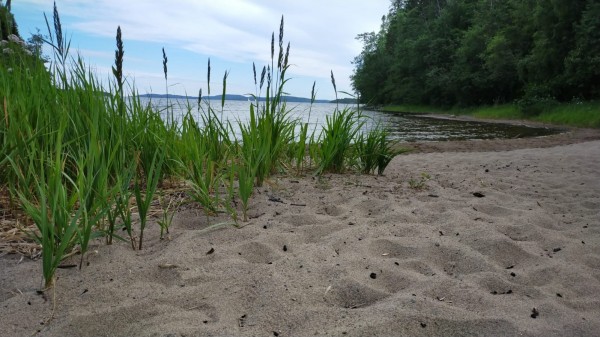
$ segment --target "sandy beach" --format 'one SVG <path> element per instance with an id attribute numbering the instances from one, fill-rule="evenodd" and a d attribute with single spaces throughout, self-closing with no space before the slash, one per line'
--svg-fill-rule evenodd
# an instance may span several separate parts
<path id="1" fill-rule="evenodd" d="M 0 336 L 499 336 L 600 336 L 600 142 L 597 130 L 581 131 L 536 139 L 414 144 L 418 152 L 395 157 L 383 176 L 341 175 L 272 177 L 252 198 L 249 222 L 239 224 L 243 227 L 209 226 L 229 221 L 226 216 L 207 220 L 200 209 L 186 208 L 176 214 L 168 240 L 159 240 L 159 227 L 154 223 L 146 230 L 143 251 L 133 251 L 128 243 L 118 242 L 111 246 L 95 241 L 83 268 L 59 269 L 55 292 L 41 293 L 41 263 L 11 253 L 0 257 Z M 77 263 L 78 256 L 64 263 Z"/>

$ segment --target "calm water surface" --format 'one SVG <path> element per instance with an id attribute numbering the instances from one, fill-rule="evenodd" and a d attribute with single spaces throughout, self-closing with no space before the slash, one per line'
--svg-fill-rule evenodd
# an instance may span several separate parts
<path id="1" fill-rule="evenodd" d="M 478 139 L 511 138 L 535 137 L 553 134 L 560 132 L 555 129 L 493 123 L 441 119 L 402 113 L 390 113 L 366 110 L 362 113 L 369 117 L 365 127 L 365 131 L 379 124 L 390 131 L 392 138 L 402 141 L 436 141 Z M 298 119 L 303 123 L 309 123 L 309 130 L 314 130 L 318 134 L 325 123 L 326 117 L 331 115 L 336 108 L 336 104 L 326 103 L 319 103 L 311 105 L 307 103 L 288 103 L 288 107 L 291 111 L 291 116 Z M 249 108 L 250 102 L 238 101 L 226 101 L 222 110 L 220 101 L 211 101 L 210 104 L 220 118 L 233 123 L 235 133 L 240 132 L 235 127 L 238 120 L 244 123 L 249 120 Z M 182 120 L 183 116 L 187 110 L 185 100 L 169 100 L 175 119 Z M 166 100 L 153 99 L 150 104 L 163 111 L 166 107 Z M 198 108 L 195 102 L 190 100 L 193 115 L 198 116 Z M 205 102 L 201 108 L 206 109 L 209 103 Z M 338 105 L 340 109 L 346 106 Z"/>

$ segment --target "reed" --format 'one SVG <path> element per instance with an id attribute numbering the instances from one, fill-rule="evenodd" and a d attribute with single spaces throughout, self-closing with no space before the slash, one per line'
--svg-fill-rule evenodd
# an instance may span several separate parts
<path id="1" fill-rule="evenodd" d="M 86 66 L 81 57 L 70 57 L 70 41 L 65 38 L 56 6 L 52 23 L 46 18 L 48 37 L 46 41 L 52 48 L 53 60 L 47 69 L 40 60 L 28 55 L 16 44 L 10 46 L 15 51 L 2 57 L 0 64 L 0 103 L 3 117 L 0 123 L 0 183 L 38 228 L 32 235 L 43 247 L 42 256 L 43 274 L 46 288 L 54 284 L 56 269 L 65 256 L 80 252 L 80 268 L 91 240 L 103 237 L 107 244 L 113 244 L 113 239 L 128 241 L 134 249 L 143 249 L 144 231 L 152 224 L 149 214 L 157 198 L 163 215 L 157 222 L 163 236 L 168 230 L 180 202 L 167 197 L 160 187 L 166 178 L 185 182 L 186 197 L 204 208 L 207 217 L 226 210 L 236 221 L 239 206 L 245 220 L 255 187 L 261 186 L 269 176 L 280 172 L 301 174 L 315 163 L 317 172 L 342 172 L 363 163 L 363 171 L 374 172 L 375 161 L 378 172 L 382 172 L 394 153 L 389 149 L 386 133 L 372 133 L 360 139 L 359 131 L 364 122 L 359 110 L 336 109 L 319 136 L 309 130 L 309 123 L 300 124 L 285 101 L 285 87 L 288 81 L 290 43 L 284 44 L 284 21 L 282 16 L 277 42 L 273 33 L 271 41 L 271 60 L 258 75 L 254 64 L 255 101 L 249 104 L 249 122 L 236 121 L 241 135 L 235 136 L 232 123 L 223 119 L 228 72 L 224 74 L 221 107 L 212 107 L 210 101 L 202 102 L 202 90 L 199 91 L 197 110 L 188 102 L 181 120 L 176 122 L 170 100 L 162 111 L 143 101 L 135 89 L 123 75 L 123 32 L 117 27 L 113 77 L 106 88 Z M 137 243 L 133 230 L 134 209 L 138 212 L 140 229 Z M 167 54 L 163 48 L 163 69 L 168 92 Z M 208 59 L 207 91 L 210 96 L 211 65 Z M 124 229 L 128 237 L 119 236 L 119 229 Z M 353 146 L 364 139 L 365 147 Z M 316 97 L 313 83 L 312 102 Z M 332 82 L 337 93 L 332 73 Z"/>
<path id="2" fill-rule="evenodd" d="M 219 187 L 227 175 L 226 168 L 232 169 L 227 165 L 232 144 L 229 135 L 230 125 L 224 124 L 208 101 L 206 109 L 202 108 L 200 100 L 197 107 L 201 122 L 201 126 L 193 117 L 191 104 L 187 108 L 187 112 L 183 120 L 181 131 L 181 147 L 179 153 L 179 163 L 183 168 L 186 179 L 191 187 L 187 195 L 203 206 L 208 223 L 208 217 L 217 213 L 220 209 L 223 202 L 219 193 Z M 207 79 L 210 80 L 211 68 L 209 59 Z M 223 78 L 223 85 L 226 89 L 227 72 Z M 223 98 L 221 104 L 221 109 L 225 108 Z M 208 82 L 208 91 L 210 94 L 210 83 Z M 225 92 L 224 88 L 223 97 Z"/>
<path id="3" fill-rule="evenodd" d="M 256 107 L 250 106 L 251 121 L 249 125 L 245 126 L 240 125 L 243 135 L 243 142 L 252 142 L 253 147 L 245 146 L 241 148 L 243 157 L 256 165 L 256 186 L 262 186 L 265 178 L 275 172 L 280 165 L 285 148 L 294 140 L 294 130 L 297 124 L 297 120 L 293 119 L 284 99 L 284 87 L 287 82 L 286 73 L 289 68 L 289 58 L 290 44 L 288 43 L 285 53 L 283 48 L 284 20 L 282 16 L 279 33 L 279 50 L 276 69 L 275 65 L 275 42 L 273 33 L 271 43 L 271 66 L 264 67 L 261 75 L 260 88 L 262 89 L 266 77 L 265 102 L 261 104 L 257 102 Z"/>
<path id="4" fill-rule="evenodd" d="M 160 239 L 164 239 L 164 235 L 169 233 L 169 229 L 172 223 L 174 217 L 178 209 L 181 204 L 181 199 L 168 196 L 164 192 L 160 192 L 158 200 L 162 211 L 161 217 L 157 222 L 160 227 Z"/>
<path id="5" fill-rule="evenodd" d="M 353 161 L 351 150 L 352 150 L 352 145 L 365 123 L 364 117 L 359 110 L 346 107 L 340 110 L 337 106 L 335 110 L 331 116 L 326 116 L 326 122 L 318 139 L 319 144 L 313 153 L 318 166 L 317 171 L 318 175 L 324 172 L 341 173 L 345 171 L 347 161 Z M 333 72 L 331 72 L 331 80 L 334 90 L 336 98 L 336 103 L 338 100 L 338 92 Z"/>
<path id="6" fill-rule="evenodd" d="M 133 181 L 135 173 L 133 169 L 129 169 L 128 171 L 123 172 L 123 175 L 117 177 L 116 186 L 118 189 L 116 194 L 114 197 L 114 207 L 116 214 L 115 216 L 119 216 L 123 227 L 127 232 L 132 249 L 137 249 L 132 227 L 133 222 L 132 217 L 132 209 L 130 206 L 130 200 L 134 198 L 134 194 L 133 190 L 129 188 Z M 112 237 L 116 235 L 111 233 L 109 237 L 111 243 L 112 241 Z M 117 235 L 116 237 L 126 241 Z"/>
<path id="7" fill-rule="evenodd" d="M 342 173 L 346 170 L 346 165 L 352 144 L 365 122 L 359 112 L 350 108 L 345 108 L 341 110 L 337 110 L 330 116 L 326 116 L 326 122 L 318 142 L 320 144 L 316 160 L 318 164 L 317 173 L 329 172 L 336 173 Z"/>
<path id="8" fill-rule="evenodd" d="M 31 233 L 42 246 L 42 271 L 45 283 L 45 288 L 50 288 L 54 283 L 54 273 L 63 256 L 73 246 L 73 239 L 76 234 L 77 222 L 82 213 L 78 212 L 72 217 L 73 204 L 68 196 L 68 189 L 62 179 L 62 163 L 64 158 L 62 151 L 62 133 L 55 133 L 56 147 L 54 151 L 55 158 L 47 158 L 51 153 L 49 148 L 44 149 L 34 146 L 30 147 L 28 152 L 39 159 L 44 165 L 37 166 L 32 163 L 26 167 L 20 167 L 11 157 L 9 159 L 21 183 L 25 183 L 25 176 L 32 176 L 34 181 L 26 181 L 29 189 L 21 189 L 11 185 L 11 192 L 19 198 L 23 210 L 33 221 L 36 225 L 38 232 Z"/>
<path id="9" fill-rule="evenodd" d="M 390 140 L 388 131 L 380 125 L 377 125 L 376 127 L 370 130 L 365 134 L 363 133 L 358 136 L 355 145 L 359 162 L 359 170 L 365 174 L 373 174 L 376 170 L 378 175 L 382 175 L 386 168 L 394 157 L 400 154 L 409 151 L 395 145 L 394 142 Z"/>
<path id="10" fill-rule="evenodd" d="M 114 182 L 114 192 L 111 196 L 104 199 L 106 211 L 106 219 L 108 223 L 108 227 L 105 229 L 106 243 L 108 245 L 112 244 L 114 238 L 120 239 L 122 241 L 128 241 L 119 235 L 115 234 L 115 230 L 119 224 L 126 231 L 133 250 L 136 248 L 135 241 L 133 236 L 132 221 L 132 214 L 130 206 L 130 201 L 133 197 L 133 191 L 129 187 L 133 181 L 134 174 L 133 170 L 129 169 L 117 176 Z"/>
<path id="11" fill-rule="evenodd" d="M 146 169 L 142 170 L 138 170 L 136 177 L 134 188 L 134 193 L 138 210 L 140 221 L 140 232 L 138 249 L 141 250 L 143 246 L 143 236 L 145 228 L 147 224 L 147 218 L 153 198 L 161 178 L 162 168 L 165 157 L 164 152 L 160 149 L 156 149 L 150 163 L 145 164 Z M 136 160 L 140 164 L 142 160 L 139 156 Z M 145 189 L 141 186 L 145 183 Z"/>
<path id="12" fill-rule="evenodd" d="M 248 162 L 244 162 L 236 165 L 234 169 L 237 175 L 238 179 L 238 194 L 240 201 L 242 205 L 243 221 L 248 221 L 247 214 L 250 196 L 253 194 L 254 187 L 254 183 L 256 172 L 257 166 Z"/>
<path id="13" fill-rule="evenodd" d="M 307 122 L 299 125 L 299 132 L 297 138 L 294 134 L 293 138 L 298 140 L 290 146 L 293 160 L 294 160 L 296 169 L 296 174 L 299 176 L 304 168 L 304 166 L 307 156 L 307 148 L 310 148 L 310 141 L 314 140 L 314 131 L 310 138 L 308 136 L 308 129 L 310 122 L 311 113 L 312 107 L 316 99 L 316 95 L 315 88 L 316 82 L 313 82 L 311 93 L 311 99 Z M 307 157 L 310 158 L 310 155 Z"/>

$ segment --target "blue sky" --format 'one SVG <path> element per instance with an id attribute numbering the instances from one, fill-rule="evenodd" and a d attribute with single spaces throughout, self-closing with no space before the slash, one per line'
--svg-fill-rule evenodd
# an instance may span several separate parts
<path id="1" fill-rule="evenodd" d="M 285 22 L 284 42 L 291 42 L 289 79 L 286 90 L 290 95 L 309 97 L 313 82 L 316 81 L 317 99 L 331 99 L 335 96 L 330 80 L 330 70 L 334 73 L 338 90 L 352 91 L 349 78 L 353 68 L 351 62 L 363 47 L 355 38 L 357 34 L 379 30 L 382 16 L 388 12 L 390 0 L 224 0 L 220 1 L 198 0 L 158 1 L 154 0 L 56 0 L 64 31 L 71 40 L 71 48 L 78 51 L 100 78 L 109 78 L 114 59 L 116 27 L 121 26 L 125 50 L 124 73 L 130 81 L 134 81 L 139 93 L 162 93 L 166 92 L 162 64 L 162 50 L 164 46 L 168 59 L 169 93 L 196 96 L 200 87 L 206 95 L 207 61 L 211 59 L 211 94 L 220 94 L 223 72 L 229 71 L 227 92 L 234 94 L 255 93 L 252 69 L 252 62 L 256 63 L 258 73 L 269 62 L 271 33 L 278 37 L 279 23 L 283 14 Z M 47 31 L 43 13 L 52 21 L 52 0 L 18 0 L 12 2 L 12 10 L 18 24 L 21 36 L 26 39 L 39 28 L 43 34 Z"/>

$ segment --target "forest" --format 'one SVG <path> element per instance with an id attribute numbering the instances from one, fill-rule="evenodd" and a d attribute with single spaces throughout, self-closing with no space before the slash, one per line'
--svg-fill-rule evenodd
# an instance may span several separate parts
<path id="1" fill-rule="evenodd" d="M 580 102 L 600 99 L 600 2 L 596 0 L 392 0 L 388 14 L 383 16 L 380 31 L 360 34 L 356 38 L 363 43 L 363 51 L 355 58 L 352 83 L 362 102 L 375 105 L 390 104 L 417 104 L 444 107 L 463 107 L 510 103 L 526 106 L 542 102 Z"/>

